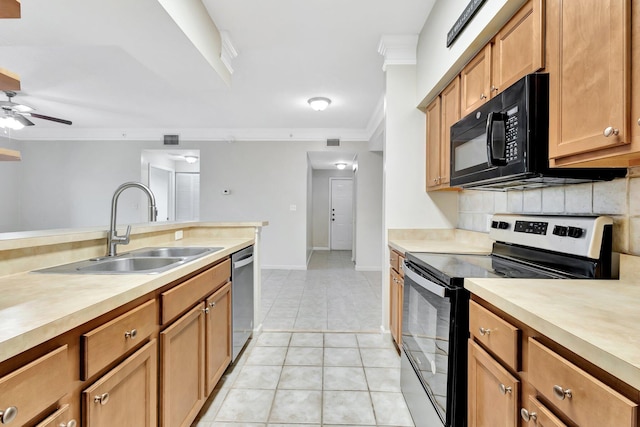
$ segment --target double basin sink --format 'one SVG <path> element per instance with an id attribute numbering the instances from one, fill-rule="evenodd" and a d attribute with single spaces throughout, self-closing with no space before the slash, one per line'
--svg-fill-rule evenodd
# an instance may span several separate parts
<path id="1" fill-rule="evenodd" d="M 107 257 L 95 258 L 38 270 L 34 272 L 41 273 L 80 274 L 157 274 L 171 269 L 188 262 L 223 249 L 222 247 L 159 247 L 155 248 L 144 248 L 113 257 Z"/>

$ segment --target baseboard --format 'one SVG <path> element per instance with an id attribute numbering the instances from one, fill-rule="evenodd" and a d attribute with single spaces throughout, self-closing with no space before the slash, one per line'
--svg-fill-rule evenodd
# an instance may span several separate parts
<path id="1" fill-rule="evenodd" d="M 355 268 L 356 271 L 374 271 L 381 272 L 382 270 L 383 269 L 379 266 L 362 266 L 356 265 Z"/>
<path id="2" fill-rule="evenodd" d="M 313 247 L 313 251 L 328 251 L 331 249 L 328 247 Z"/>
<path id="3" fill-rule="evenodd" d="M 267 270 L 307 270 L 307 266 L 305 265 L 261 265 L 261 268 Z"/>

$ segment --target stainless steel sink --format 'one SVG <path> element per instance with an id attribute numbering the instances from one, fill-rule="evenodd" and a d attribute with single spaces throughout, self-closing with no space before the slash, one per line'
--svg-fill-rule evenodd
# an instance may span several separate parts
<path id="1" fill-rule="evenodd" d="M 222 247 L 161 247 L 157 248 L 147 248 L 133 251 L 125 255 L 132 257 L 196 257 L 205 255 L 223 249 Z"/>
<path id="2" fill-rule="evenodd" d="M 95 258 L 33 271 L 39 273 L 80 274 L 158 274 L 222 249 L 222 247 L 159 247 L 141 249 L 113 257 L 107 257 Z"/>
<path id="3" fill-rule="evenodd" d="M 178 265 L 184 263 L 184 258 L 166 257 L 117 257 L 95 261 L 91 264 L 83 267 L 78 267 L 77 271 L 81 273 L 112 273 L 116 274 L 139 273 L 160 272 Z"/>

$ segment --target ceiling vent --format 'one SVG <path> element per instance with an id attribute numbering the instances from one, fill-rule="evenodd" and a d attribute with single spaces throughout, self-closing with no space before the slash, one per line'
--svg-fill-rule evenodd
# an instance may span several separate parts
<path id="1" fill-rule="evenodd" d="M 179 135 L 175 134 L 176 135 L 164 135 L 164 145 L 178 145 L 179 143 Z"/>
<path id="2" fill-rule="evenodd" d="M 340 139 L 327 139 L 327 143 L 326 146 L 329 147 L 339 147 L 340 145 Z"/>

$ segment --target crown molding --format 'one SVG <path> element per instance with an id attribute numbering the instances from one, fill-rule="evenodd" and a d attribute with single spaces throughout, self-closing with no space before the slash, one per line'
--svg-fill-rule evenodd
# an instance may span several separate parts
<path id="1" fill-rule="evenodd" d="M 171 129 L 132 129 L 128 130 L 83 128 L 67 129 L 41 128 L 32 127 L 6 133 L 0 131 L 0 139 L 7 139 L 19 141 L 157 141 L 162 142 L 165 134 L 178 134 L 181 141 L 198 141 L 219 142 L 252 141 L 278 142 L 287 141 L 324 141 L 330 138 L 338 138 L 342 141 L 368 141 L 370 136 L 367 129 L 341 128 L 284 129 L 280 128 L 270 129 L 265 128 L 247 129 L 218 128 L 214 129 L 199 128 Z"/>
<path id="2" fill-rule="evenodd" d="M 413 35 L 386 35 L 382 36 L 378 46 L 378 53 L 384 57 L 384 60 L 382 68 L 385 72 L 388 65 L 415 65 L 417 62 L 417 45 L 419 36 L 417 34 Z"/>

